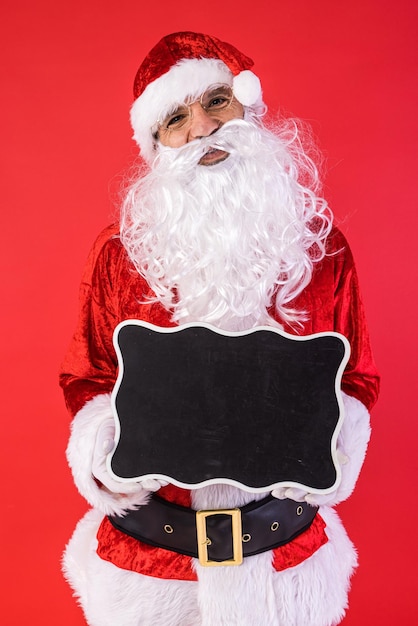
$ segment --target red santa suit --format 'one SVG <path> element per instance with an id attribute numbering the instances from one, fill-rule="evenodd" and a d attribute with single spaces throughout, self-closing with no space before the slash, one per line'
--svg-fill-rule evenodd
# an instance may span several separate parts
<path id="1" fill-rule="evenodd" d="M 163 327 L 173 326 L 172 313 L 164 308 L 131 261 L 119 237 L 119 226 L 111 226 L 100 234 L 90 254 L 81 284 L 79 322 L 62 367 L 60 380 L 73 421 L 67 455 L 76 486 L 92 507 L 77 527 L 64 555 L 64 572 L 77 595 L 90 626 L 307 626 L 328 626 L 339 623 L 345 613 L 350 577 L 357 562 L 355 550 L 332 506 L 347 498 L 354 488 L 365 454 L 370 433 L 369 412 L 376 401 L 379 381 L 371 352 L 354 262 L 346 240 L 338 229 L 333 228 L 326 242 L 326 255 L 314 265 L 310 282 L 291 304 L 294 309 L 307 312 L 307 320 L 297 331 L 303 335 L 333 330 L 345 336 L 351 344 L 350 358 L 341 381 L 345 416 L 336 446 L 344 460 L 339 487 L 323 501 L 309 528 L 282 546 L 246 557 L 240 566 L 203 567 L 195 558 L 143 543 L 113 527 L 107 516 L 123 516 L 126 510 L 147 505 L 151 493 L 138 484 L 124 492 L 111 491 L 93 477 L 99 429 L 113 420 L 110 398 L 117 376 L 117 359 L 112 339 L 115 326 L 126 319 L 138 319 Z M 156 154 L 154 124 L 171 109 L 173 93 L 184 102 L 190 94 L 202 94 L 209 85 L 221 82 L 230 84 L 237 101 L 256 112 L 263 109 L 259 80 L 249 71 L 254 63 L 234 48 L 209 36 L 192 33 L 178 33 L 164 38 L 146 58 L 137 75 L 131 121 L 144 158 L 151 162 Z M 240 507 L 263 496 L 232 487 L 216 485 L 190 491 L 169 485 L 158 490 L 159 497 L 194 510 Z M 273 304 L 268 313 L 289 333 L 297 332 L 280 319 Z M 185 79 L 183 57 L 192 63 Z"/>
<path id="2" fill-rule="evenodd" d="M 89 468 L 97 425 L 111 414 L 108 398 L 117 378 L 117 359 L 112 340 L 113 330 L 119 322 L 128 319 L 139 319 L 164 327 L 173 326 L 169 313 L 157 302 L 149 303 L 150 288 L 132 265 L 119 238 L 117 226 L 112 226 L 101 232 L 88 259 L 81 286 L 79 323 L 64 362 L 60 378 L 69 410 L 75 416 L 74 441 L 84 440 L 81 450 L 71 455 L 74 470 L 78 473 L 78 487 L 95 508 L 106 513 L 119 513 L 130 503 L 125 499 L 117 506 L 110 504 L 111 498 L 93 479 Z M 347 439 L 343 451 L 349 455 L 361 455 L 357 463 L 361 465 L 368 436 L 368 422 L 348 437 L 347 423 L 353 431 L 357 420 L 363 417 L 364 407 L 370 410 L 377 398 L 378 378 L 371 352 L 354 263 L 348 244 L 340 231 L 334 228 L 328 240 L 328 255 L 315 267 L 311 282 L 294 303 L 296 307 L 309 311 L 310 317 L 301 330 L 302 335 L 326 331 L 336 331 L 347 337 L 351 346 L 351 355 L 342 379 L 347 417 L 341 435 Z M 191 557 L 144 544 L 114 528 L 106 516 L 95 517 L 98 558 L 124 570 L 150 577 L 188 581 L 196 581 L 198 576 Z M 324 516 L 322 506 L 309 529 L 287 544 L 272 551 L 271 569 L 278 572 L 299 566 L 323 550 L 329 540 L 325 519 L 330 527 L 336 521 L 328 509 Z M 159 490 L 159 496 L 184 506 L 193 506 L 192 497 L 189 491 L 170 485 Z M 343 478 L 337 497 L 338 501 L 345 499 L 354 486 L 356 475 Z M 345 558 L 349 556 L 349 572 L 355 564 L 355 553 L 345 537 Z M 295 333 L 294 328 L 284 325 L 286 332 Z"/>

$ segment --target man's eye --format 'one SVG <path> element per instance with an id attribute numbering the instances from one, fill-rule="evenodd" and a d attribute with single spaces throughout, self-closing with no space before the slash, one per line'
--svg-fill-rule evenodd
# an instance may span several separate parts
<path id="1" fill-rule="evenodd" d="M 218 95 L 220 96 L 213 97 L 210 101 L 208 107 L 209 108 L 219 108 L 224 107 L 228 100 L 226 97 L 222 96 Z"/>
<path id="2" fill-rule="evenodd" d="M 187 122 L 189 115 L 188 111 L 184 110 L 180 110 L 175 112 L 171 115 L 167 117 L 163 125 L 167 129 L 175 129 L 180 127 Z"/>
<path id="3" fill-rule="evenodd" d="M 181 114 L 179 114 L 171 117 L 167 120 L 166 125 L 168 127 L 178 124 L 185 116 Z"/>

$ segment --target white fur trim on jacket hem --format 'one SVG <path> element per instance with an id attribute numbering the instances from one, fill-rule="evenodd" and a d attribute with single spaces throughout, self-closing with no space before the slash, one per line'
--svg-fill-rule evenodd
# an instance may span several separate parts
<path id="1" fill-rule="evenodd" d="M 72 472 L 75 484 L 80 493 L 90 504 L 106 515 L 123 515 L 125 511 L 147 503 L 150 493 L 138 486 L 138 491 L 132 494 L 116 494 L 99 485 L 95 480 L 92 473 L 93 454 L 98 430 L 100 425 L 106 420 L 113 417 L 110 394 L 103 394 L 95 397 L 87 403 L 75 416 L 71 425 L 71 433 L 66 453 L 68 462 Z"/>
<path id="2" fill-rule="evenodd" d="M 328 507 L 321 507 L 321 514 L 326 522 L 329 541 L 309 558 L 298 566 L 277 573 L 272 567 L 272 552 L 250 557 L 240 567 L 202 568 L 197 564 L 198 582 L 159 579 L 118 568 L 97 556 L 97 531 L 102 516 L 98 511 L 90 510 L 79 523 L 64 553 L 63 571 L 85 613 L 89 626 L 136 626 L 140 624 L 152 626 L 257 626 L 327 626 L 338 624 L 344 615 L 348 604 L 347 596 L 350 584 L 350 577 L 357 564 L 356 552 L 335 511 Z"/>

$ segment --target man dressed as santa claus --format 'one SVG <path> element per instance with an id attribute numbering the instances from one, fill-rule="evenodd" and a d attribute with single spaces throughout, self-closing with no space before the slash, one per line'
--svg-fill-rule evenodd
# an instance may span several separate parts
<path id="1" fill-rule="evenodd" d="M 131 123 L 144 161 L 125 189 L 120 222 L 105 229 L 95 241 L 82 278 L 80 318 L 59 378 L 73 419 L 67 454 L 76 486 L 92 507 L 78 525 L 64 555 L 63 570 L 82 607 L 90 626 L 328 626 L 339 623 L 345 615 L 350 578 L 356 566 L 356 552 L 333 507 L 351 495 L 363 462 L 370 434 L 369 413 L 378 396 L 378 377 L 372 357 L 353 258 L 345 238 L 333 224 L 332 214 L 320 192 L 320 183 L 311 150 L 301 135 L 301 125 L 293 120 L 279 120 L 267 129 L 261 120 L 265 111 L 259 79 L 252 71 L 253 61 L 229 44 L 203 34 L 184 32 L 165 36 L 144 59 L 135 78 Z M 323 494 L 281 485 L 270 493 L 251 493 L 232 484 L 208 485 L 191 490 L 153 479 L 121 483 L 108 473 L 106 458 L 115 445 L 115 426 L 110 396 L 117 379 L 118 362 L 112 338 L 116 325 L 131 318 L 165 328 L 193 322 L 210 324 L 221 331 L 237 332 L 268 325 L 299 337 L 322 332 L 339 332 L 347 338 L 352 350 L 341 381 L 345 417 L 335 446 L 341 466 L 341 480 L 332 492 Z M 243 519 L 251 509 L 256 533 L 261 533 L 258 548 L 238 565 L 207 566 L 182 547 L 195 511 L 241 508 Z M 165 534 L 176 543 L 168 548 Z M 135 523 L 142 528 L 136 537 Z"/>

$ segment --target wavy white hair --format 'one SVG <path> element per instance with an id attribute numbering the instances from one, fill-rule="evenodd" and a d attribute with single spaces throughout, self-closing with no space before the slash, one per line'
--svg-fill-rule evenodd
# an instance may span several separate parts
<path id="1" fill-rule="evenodd" d="M 170 311 L 175 322 L 203 321 L 227 330 L 241 330 L 264 324 L 276 325 L 268 310 L 274 304 L 279 320 L 293 324 L 303 322 L 307 312 L 296 310 L 290 304 L 311 280 L 313 265 L 324 257 L 326 240 L 332 225 L 332 214 L 325 200 L 318 195 L 319 179 L 317 168 L 303 148 L 297 123 L 293 120 L 282 121 L 274 131 L 267 130 L 248 111 L 245 120 L 231 120 L 209 137 L 197 140 L 176 149 L 160 147 L 150 172 L 139 174 L 126 191 L 121 214 L 121 238 L 131 260 L 152 288 L 156 298 Z M 226 151 L 231 155 L 221 163 L 208 167 L 197 165 L 200 159 L 210 147 Z"/>

